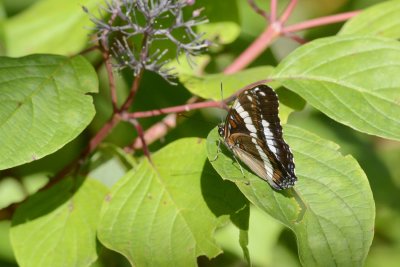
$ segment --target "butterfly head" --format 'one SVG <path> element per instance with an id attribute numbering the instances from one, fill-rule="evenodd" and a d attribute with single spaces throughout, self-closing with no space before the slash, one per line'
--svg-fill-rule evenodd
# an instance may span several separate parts
<path id="1" fill-rule="evenodd" d="M 224 123 L 220 123 L 218 126 L 218 133 L 220 136 L 220 137 L 224 138 L 225 134 L 225 128 Z"/>

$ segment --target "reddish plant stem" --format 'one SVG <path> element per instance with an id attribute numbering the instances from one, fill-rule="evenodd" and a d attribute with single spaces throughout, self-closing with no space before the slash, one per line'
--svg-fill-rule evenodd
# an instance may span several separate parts
<path id="1" fill-rule="evenodd" d="M 98 45 L 94 45 L 94 46 L 89 47 L 83 50 L 79 53 L 79 55 L 83 55 L 85 54 L 99 49 L 99 46 Z"/>
<path id="2" fill-rule="evenodd" d="M 360 13 L 362 11 L 351 11 L 353 12 L 348 12 L 330 16 L 323 17 L 315 19 L 310 20 L 296 24 L 284 27 L 282 30 L 283 33 L 287 33 L 296 32 L 316 27 L 324 25 L 331 24 L 348 20 L 349 19 Z"/>
<path id="3" fill-rule="evenodd" d="M 119 113 L 115 113 L 103 126 L 90 141 L 88 145 L 84 151 L 83 152 L 82 156 L 85 157 L 92 153 L 97 146 L 104 140 L 115 126 L 121 121 L 121 117 Z"/>
<path id="4" fill-rule="evenodd" d="M 282 33 L 283 36 L 287 37 L 300 44 L 304 44 L 308 41 L 307 40 L 298 35 L 297 35 L 293 33 Z"/>
<path id="5" fill-rule="evenodd" d="M 254 0 L 248 0 L 248 4 L 252 7 L 254 11 L 263 17 L 268 21 L 270 20 L 270 18 L 268 14 L 263 10 L 258 7 Z"/>
<path id="6" fill-rule="evenodd" d="M 279 17 L 279 22 L 282 24 L 284 24 L 288 19 L 293 12 L 294 9 L 297 4 L 297 0 L 291 0 L 287 7 L 284 11 L 280 18 Z"/>
<path id="7" fill-rule="evenodd" d="M 122 105 L 120 109 L 120 111 L 124 111 L 128 109 L 132 104 L 134 100 L 136 93 L 139 88 L 140 83 L 143 75 L 144 71 L 142 68 L 139 73 L 136 76 L 133 83 L 128 96 L 124 103 Z"/>
<path id="8" fill-rule="evenodd" d="M 360 11 L 349 12 L 336 15 L 319 18 L 289 26 L 284 26 L 283 23 L 286 22 L 293 11 L 296 4 L 297 4 L 297 0 L 292 0 L 281 16 L 278 20 L 273 20 L 274 16 L 273 14 L 276 13 L 276 5 L 271 0 L 271 22 L 260 36 L 229 66 L 224 71 L 225 74 L 232 74 L 248 66 L 255 58 L 259 57 L 261 53 L 265 51 L 270 44 L 279 36 L 315 27 L 328 24 L 344 21 L 360 13 Z M 296 41 L 304 41 L 299 38 L 295 38 Z M 288 35 L 292 38 L 294 37 Z"/>
<path id="9" fill-rule="evenodd" d="M 221 108 L 225 105 L 220 102 L 212 101 L 204 101 L 206 102 L 201 102 L 197 103 L 181 105 L 167 108 L 147 111 L 142 111 L 130 113 L 127 113 L 122 116 L 124 120 L 126 116 L 127 117 L 131 119 L 136 118 L 134 119 L 141 118 L 150 117 L 162 115 L 170 113 L 174 113 L 187 112 L 193 110 L 213 107 L 217 108 Z"/>
<path id="10" fill-rule="evenodd" d="M 279 36 L 279 31 L 278 33 L 274 27 L 268 27 L 239 57 L 229 66 L 224 70 L 224 74 L 232 74 L 238 71 L 244 69 L 248 65 L 263 52 L 274 39 Z"/>
<path id="11" fill-rule="evenodd" d="M 164 137 L 169 130 L 176 127 L 177 115 L 176 113 L 171 113 L 173 114 L 169 114 L 159 122 L 155 124 L 148 129 L 146 131 L 143 135 L 144 143 L 146 144 L 150 144 L 163 137 Z M 143 146 L 143 140 L 140 138 L 136 138 L 131 147 L 132 149 L 137 150 L 142 148 Z"/>
<path id="12" fill-rule="evenodd" d="M 150 155 L 150 154 L 146 141 L 144 137 L 143 129 L 142 127 L 136 119 L 129 119 L 129 120 L 134 126 L 138 134 L 139 138 L 141 141 L 143 152 L 145 156 L 146 156 L 150 163 L 152 163 L 152 161 Z"/>
<path id="13" fill-rule="evenodd" d="M 271 0 L 270 3 L 270 20 L 271 24 L 276 21 L 277 13 L 277 1 L 275 0 Z"/>

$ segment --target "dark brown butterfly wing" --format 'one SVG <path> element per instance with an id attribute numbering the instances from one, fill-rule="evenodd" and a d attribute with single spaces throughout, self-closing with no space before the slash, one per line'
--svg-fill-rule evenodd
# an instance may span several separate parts
<path id="1" fill-rule="evenodd" d="M 278 115 L 279 102 L 276 93 L 269 87 L 265 85 L 259 85 L 241 92 L 228 113 L 224 127 L 220 129 L 220 134 L 224 139 L 225 143 L 235 154 L 240 159 L 259 176 L 270 183 L 271 186 L 277 189 L 284 189 L 293 186 L 297 179 L 295 173 L 295 167 L 292 154 L 289 147 L 283 139 L 282 129 Z"/>

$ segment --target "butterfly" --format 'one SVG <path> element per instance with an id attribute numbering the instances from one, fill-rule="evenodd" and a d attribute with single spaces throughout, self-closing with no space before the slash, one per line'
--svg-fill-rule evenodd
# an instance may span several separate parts
<path id="1" fill-rule="evenodd" d="M 274 189 L 279 190 L 290 188 L 296 183 L 295 167 L 293 155 L 288 144 L 284 141 L 278 113 L 279 104 L 277 96 L 273 89 L 265 85 L 257 85 L 240 93 L 228 112 L 225 122 L 218 125 L 218 132 L 226 147 L 239 159 L 245 164 L 258 176 L 269 183 Z"/>

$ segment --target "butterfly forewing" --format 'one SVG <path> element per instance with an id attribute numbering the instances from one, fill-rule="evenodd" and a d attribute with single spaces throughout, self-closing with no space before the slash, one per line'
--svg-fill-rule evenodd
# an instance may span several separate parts
<path id="1" fill-rule="evenodd" d="M 269 182 L 270 185 L 276 189 L 284 189 L 293 186 L 297 179 L 295 175 L 293 157 L 289 147 L 283 139 L 282 133 L 282 129 L 278 115 L 278 109 L 279 103 L 276 93 L 269 87 L 265 85 L 259 85 L 241 92 L 229 111 L 226 120 L 225 125 L 221 127 L 219 132 L 228 148 L 232 150 L 236 156 L 260 177 Z"/>

